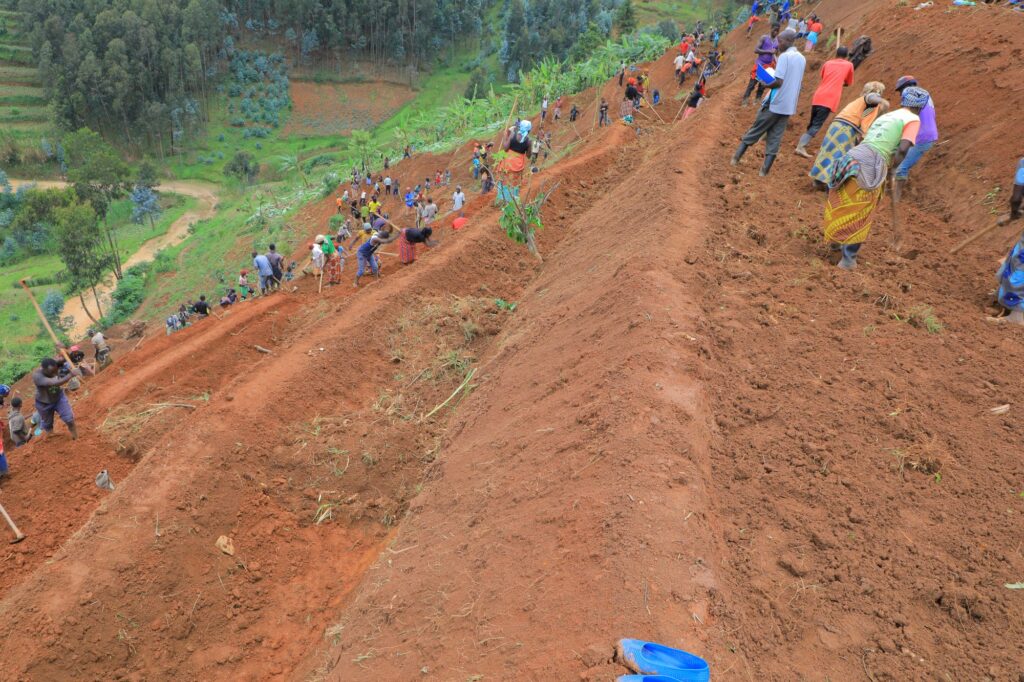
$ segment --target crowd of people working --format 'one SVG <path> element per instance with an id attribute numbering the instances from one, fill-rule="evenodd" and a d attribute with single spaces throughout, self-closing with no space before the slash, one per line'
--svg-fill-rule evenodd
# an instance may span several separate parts
<path id="1" fill-rule="evenodd" d="M 833 56 L 822 64 L 812 98 L 809 122 L 792 152 L 811 161 L 807 172 L 813 187 L 826 193 L 823 221 L 823 238 L 835 255 L 838 268 L 853 270 L 870 232 L 887 183 L 893 208 L 892 248 L 899 252 L 902 242 L 897 210 L 910 174 L 940 139 L 934 98 L 914 75 L 902 75 L 893 81 L 897 106 L 885 97 L 886 85 L 878 80 L 864 84 L 858 95 L 843 104 L 843 89 L 854 86 L 856 69 L 871 54 L 871 37 L 860 36 L 849 46 L 838 44 L 841 33 L 834 32 L 827 47 Z M 747 26 L 748 35 L 762 12 L 767 12 L 771 29 L 756 42 L 750 78 L 740 104 L 745 107 L 755 89 L 759 105 L 753 124 L 741 138 L 730 163 L 738 166 L 749 148 L 765 139 L 765 155 L 759 174 L 768 176 L 777 157 L 791 117 L 796 114 L 805 76 L 806 53 L 814 50 L 825 28 L 815 12 L 800 19 L 789 1 L 772 3 L 764 7 L 755 0 Z M 1001 306 L 1001 315 L 989 319 L 1024 325 L 1024 235 L 1001 262 L 996 275 L 995 301 Z M 1001 216 L 993 227 L 1021 219 L 1024 190 L 1024 159 L 1016 169 L 1008 213 Z M 807 148 L 823 128 L 824 135 L 818 151 L 813 155 Z M 801 38 L 804 42 L 803 52 L 797 47 Z"/>
<path id="2" fill-rule="evenodd" d="M 863 35 L 844 46 L 837 31 L 825 38 L 825 24 L 815 11 L 799 16 L 799 2 L 779 1 L 766 4 L 754 0 L 746 27 L 748 36 L 759 21 L 768 21 L 768 29 L 755 43 L 749 80 L 738 105 L 749 106 L 753 95 L 758 110 L 730 160 L 738 166 L 750 148 L 765 139 L 765 156 L 758 174 L 770 174 L 804 88 L 807 54 L 823 50 L 829 53 L 818 74 L 807 126 L 793 146 L 793 154 L 809 161 L 807 175 L 814 188 L 825 192 L 823 234 L 841 269 L 855 269 L 888 180 L 892 199 L 898 203 L 911 172 L 939 139 L 935 101 L 913 75 L 901 75 L 891 84 L 899 105 L 886 98 L 886 85 L 878 80 L 863 84 L 858 94 L 844 103 L 844 91 L 855 86 L 857 69 L 871 53 L 871 38 Z M 379 278 L 383 268 L 382 255 L 396 257 L 404 266 L 415 262 L 417 245 L 435 246 L 434 227 L 442 212 L 432 195 L 451 192 L 450 214 L 457 214 L 453 228 L 465 225 L 466 192 L 453 182 L 451 169 L 441 169 L 404 191 L 385 158 L 382 172 L 374 174 L 353 168 L 350 180 L 339 185 L 329 229 L 308 244 L 309 260 L 302 266 L 285 260 L 272 243 L 265 253 L 251 252 L 252 262 L 213 304 L 203 295 L 182 305 L 165 323 L 169 334 L 232 305 L 278 291 L 300 271 L 318 278 L 320 287 L 340 284 L 347 256 L 355 255 L 357 264 L 353 287 L 368 273 Z M 495 164 L 494 143 L 474 143 L 468 171 L 482 194 L 498 191 L 500 196 L 517 196 L 519 174 L 534 171 L 552 149 L 551 129 L 562 120 L 565 96 L 542 100 L 537 134 L 530 119 L 519 119 L 504 132 L 500 143 L 501 161 Z M 74 416 L 62 390 L 91 369 L 77 347 L 70 348 L 70 359 L 46 359 L 32 375 L 37 387 L 35 414 L 25 422 L 19 405 L 12 400 L 11 429 L 26 443 L 25 423 L 35 424 L 42 434 L 52 430 L 54 414 L 62 417 L 74 436 Z M 675 79 L 681 88 L 692 74 L 695 82 L 681 109 L 684 118 L 691 116 L 707 97 L 707 79 L 719 71 L 724 57 L 719 32 L 699 25 L 682 36 L 674 62 Z M 996 298 L 1008 314 L 999 319 L 1024 325 L 1024 236 L 999 265 Z M 661 92 L 652 86 L 648 72 L 623 63 L 617 76 L 624 93 L 619 120 L 632 125 L 636 114 L 661 103 Z M 1015 173 L 1009 213 L 999 219 L 1001 224 L 1021 219 L 1024 200 L 1024 163 L 1022 159 Z M 601 97 L 595 125 L 610 125 L 609 104 Z M 566 119 L 574 125 L 581 112 L 573 102 Z M 392 214 L 416 227 L 400 228 L 390 219 Z M 900 249 L 898 225 L 893 225 L 893 248 Z M 385 254 L 380 247 L 396 242 L 397 253 Z M 808 149 L 823 130 L 822 140 L 816 152 Z"/>

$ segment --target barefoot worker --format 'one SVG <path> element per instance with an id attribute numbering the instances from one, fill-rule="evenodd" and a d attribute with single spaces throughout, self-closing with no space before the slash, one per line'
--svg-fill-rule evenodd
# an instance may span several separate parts
<path id="1" fill-rule="evenodd" d="M 835 248 L 836 244 L 842 256 L 838 266 L 845 269 L 854 269 L 857 255 L 871 228 L 873 216 L 884 189 L 884 182 L 890 167 L 901 162 L 913 145 L 920 128 L 919 113 L 929 102 L 929 92 L 917 87 L 910 87 L 903 90 L 901 102 L 903 107 L 878 118 L 868 131 L 863 143 L 853 148 L 836 167 L 833 173 L 824 214 L 824 239 Z M 898 250 L 900 245 L 900 236 L 894 224 L 893 247 Z"/>
<path id="2" fill-rule="evenodd" d="M 1009 312 L 1008 316 L 998 319 L 1024 326 L 1024 234 L 1013 247 L 997 273 L 998 284 L 997 297 L 998 303 Z M 1010 213 L 998 219 L 1001 225 L 1021 219 L 1021 209 L 1024 202 L 1024 159 L 1020 159 L 1014 179 L 1014 187 L 1010 201 Z"/>
<path id="3" fill-rule="evenodd" d="M 851 149 L 861 142 L 864 134 L 879 115 L 886 113 L 889 109 L 889 102 L 883 98 L 885 87 L 882 82 L 875 81 L 865 84 L 862 95 L 844 107 L 829 126 L 809 174 L 818 190 L 827 190 L 833 169 Z"/>
<path id="4" fill-rule="evenodd" d="M 35 407 L 40 417 L 41 428 L 45 437 L 52 433 L 54 424 L 55 412 L 67 426 L 73 439 L 77 439 L 77 430 L 72 409 L 63 389 L 64 385 L 82 376 L 81 370 L 74 368 L 64 376 L 59 376 L 59 363 L 55 359 L 48 357 L 42 360 L 40 366 L 32 372 L 32 379 L 36 388 L 35 401 Z"/>
<path id="5" fill-rule="evenodd" d="M 846 47 L 839 47 L 836 52 L 836 58 L 826 61 L 821 70 L 821 81 L 813 96 L 810 120 L 806 131 L 799 140 L 795 153 L 806 158 L 813 158 L 806 148 L 826 122 L 830 114 L 838 110 L 844 87 L 852 86 L 854 82 L 854 70 L 851 62 L 847 59 L 848 51 Z"/>
<path id="6" fill-rule="evenodd" d="M 766 156 L 759 174 L 763 177 L 769 173 L 781 146 L 783 136 L 791 116 L 796 113 L 806 63 L 806 59 L 795 47 L 796 32 L 787 29 L 778 35 L 779 48 L 782 52 L 772 81 L 765 86 L 772 90 L 763 103 L 757 116 L 751 127 L 743 136 L 731 162 L 733 166 L 737 165 L 748 148 L 759 141 L 763 136 L 766 140 Z"/>

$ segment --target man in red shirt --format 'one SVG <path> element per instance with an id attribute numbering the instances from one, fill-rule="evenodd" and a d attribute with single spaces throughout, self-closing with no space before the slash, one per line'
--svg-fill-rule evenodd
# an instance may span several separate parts
<path id="1" fill-rule="evenodd" d="M 806 158 L 814 158 L 805 148 L 824 125 L 830 114 L 838 111 L 841 100 L 843 88 L 854 84 L 854 66 L 848 59 L 848 48 L 840 46 L 836 52 L 836 58 L 826 61 L 822 67 L 820 84 L 813 96 L 811 115 L 807 130 L 800 138 L 795 153 Z"/>

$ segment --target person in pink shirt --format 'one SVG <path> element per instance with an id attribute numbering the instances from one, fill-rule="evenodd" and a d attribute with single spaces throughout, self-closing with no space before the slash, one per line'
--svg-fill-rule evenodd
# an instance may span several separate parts
<path id="1" fill-rule="evenodd" d="M 795 153 L 805 158 L 813 158 L 813 155 L 807 152 L 806 147 L 823 127 L 830 114 L 838 110 L 841 100 L 843 88 L 854 84 L 854 66 L 848 59 L 848 48 L 840 46 L 836 52 L 836 57 L 824 63 L 821 70 L 821 81 L 813 96 L 811 115 L 806 132 L 800 138 Z"/>

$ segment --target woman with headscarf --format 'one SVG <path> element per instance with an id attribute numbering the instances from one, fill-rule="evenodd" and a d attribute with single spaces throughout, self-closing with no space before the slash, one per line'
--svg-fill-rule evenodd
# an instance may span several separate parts
<path id="1" fill-rule="evenodd" d="M 824 239 L 836 250 L 842 252 L 839 267 L 849 270 L 855 268 L 857 255 L 871 228 L 874 213 L 884 189 L 884 183 L 890 167 L 900 163 L 914 144 L 920 128 L 920 112 L 929 102 L 929 93 L 921 88 L 909 87 L 902 92 L 901 108 L 879 117 L 869 129 L 863 142 L 848 152 L 834 169 L 829 185 L 830 189 L 824 212 Z M 901 239 L 894 224 L 893 245 L 898 251 Z"/>
<path id="2" fill-rule="evenodd" d="M 344 264 L 344 252 L 340 246 L 336 246 L 331 236 L 326 235 L 322 247 L 325 259 L 325 266 L 324 275 L 328 284 L 341 284 L 341 279 L 342 271 Z"/>
<path id="3" fill-rule="evenodd" d="M 319 276 L 324 269 L 325 265 L 325 255 L 323 249 L 323 245 L 325 241 L 324 235 L 317 235 L 311 248 L 311 260 L 314 270 L 314 275 Z"/>
<path id="4" fill-rule="evenodd" d="M 517 126 L 510 127 L 506 132 L 503 145 L 506 155 L 499 168 L 502 172 L 520 174 L 527 168 L 527 160 L 531 147 L 531 140 L 529 134 L 532 129 L 532 123 L 528 120 L 521 120 Z"/>
<path id="5" fill-rule="evenodd" d="M 862 95 L 850 103 L 839 112 L 828 128 L 821 146 L 809 173 L 816 187 L 821 190 L 826 190 L 834 168 L 851 149 L 860 143 L 864 134 L 879 115 L 887 112 L 890 104 L 882 96 L 886 87 L 882 82 L 868 82 L 863 88 Z"/>

